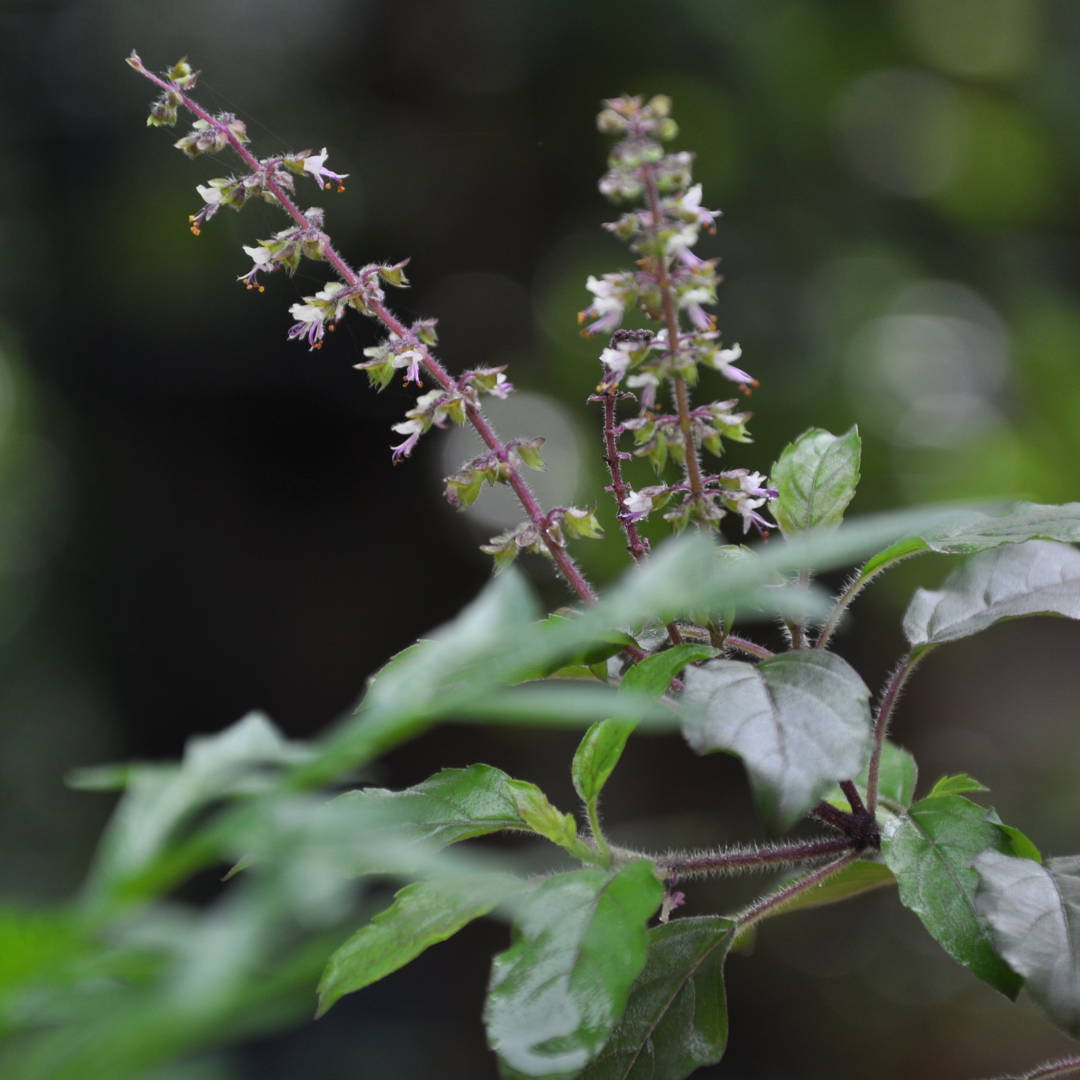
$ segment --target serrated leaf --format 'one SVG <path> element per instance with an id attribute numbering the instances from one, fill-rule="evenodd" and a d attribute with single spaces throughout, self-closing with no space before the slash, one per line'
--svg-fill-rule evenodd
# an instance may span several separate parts
<path id="1" fill-rule="evenodd" d="M 1050 859 L 1044 866 L 1030 860 L 987 850 L 975 859 L 975 870 L 980 880 L 976 901 L 977 909 L 988 923 L 995 945 L 1013 970 L 1025 979 L 1029 992 L 1056 1024 L 1075 1037 L 1080 1036 L 1080 856 Z"/>
<path id="2" fill-rule="evenodd" d="M 501 770 L 484 764 L 476 764 L 469 767 L 444 769 L 419 784 L 400 791 L 372 788 L 347 792 L 337 798 L 336 803 L 350 803 L 357 806 L 384 805 L 392 811 L 390 828 L 399 828 L 403 836 L 431 846 L 441 847 L 501 830 L 528 830 L 528 826 L 518 809 L 519 792 L 514 780 Z"/>
<path id="3" fill-rule="evenodd" d="M 587 804 L 596 799 L 620 758 L 628 738 L 638 724 L 638 719 L 610 717 L 596 722 L 587 731 L 575 753 L 572 765 L 572 779 L 576 791 Z M 687 664 L 715 656 L 717 650 L 711 647 L 691 644 L 680 644 L 643 660 L 630 669 L 623 678 L 620 691 L 644 698 L 659 698 L 667 691 L 672 680 Z"/>
<path id="4" fill-rule="evenodd" d="M 1080 619 L 1080 552 L 1068 545 L 1045 541 L 1030 541 L 989 550 L 974 556 L 949 575 L 940 590 L 917 590 L 904 618 L 904 632 L 912 646 L 918 649 L 964 638 L 987 628 L 1004 619 L 1041 614 L 1053 614 Z"/>
<path id="5" fill-rule="evenodd" d="M 949 795 L 959 795 L 969 793 L 988 792 L 990 789 L 974 778 L 964 772 L 959 774 L 945 775 L 938 779 L 927 794 L 927 798 Z"/>
<path id="6" fill-rule="evenodd" d="M 720 1061 L 727 1047 L 728 1024 L 723 969 L 736 926 L 731 920 L 715 916 L 679 919 L 650 930 L 646 965 L 634 984 L 625 1013 L 600 1056 L 581 1073 L 582 1080 L 683 1080 L 697 1069 Z"/>
<path id="7" fill-rule="evenodd" d="M 507 874 L 477 874 L 451 878 L 435 878 L 410 884 L 396 894 L 393 903 L 352 936 L 330 956 L 319 983 L 317 1016 L 322 1016 L 343 995 L 362 989 L 406 965 L 432 945 L 446 940 L 472 921 L 492 911 L 496 906 L 529 887 L 523 880 Z"/>
<path id="8" fill-rule="evenodd" d="M 770 824 L 781 830 L 790 826 L 815 804 L 838 778 L 855 776 L 866 766 L 871 750 L 870 692 L 855 671 L 840 657 L 817 649 L 786 652 L 756 664 L 733 661 L 715 661 L 703 667 L 689 669 L 685 676 L 683 733 L 698 754 L 722 750 L 737 754 L 746 765 L 759 807 Z"/>
<path id="9" fill-rule="evenodd" d="M 885 831 L 881 842 L 884 860 L 897 879 L 901 902 L 918 916 L 932 937 L 958 962 L 1011 999 L 1018 993 L 1022 982 L 996 952 L 988 932 L 977 913 L 974 901 L 978 878 L 971 862 L 985 850 L 1002 851 L 1008 848 L 1008 839 L 994 824 L 986 820 L 986 809 L 957 795 L 922 799 Z"/>
<path id="10" fill-rule="evenodd" d="M 822 429 L 811 428 L 783 450 L 772 471 L 771 482 L 778 492 L 778 498 L 769 505 L 785 536 L 818 528 L 829 529 L 837 527 L 841 523 L 844 511 L 854 496 L 859 478 L 861 443 L 857 426 L 839 437 Z"/>
<path id="11" fill-rule="evenodd" d="M 918 774 L 916 761 L 910 752 L 889 740 L 884 740 L 879 764 L 878 785 L 878 796 L 906 807 L 913 801 Z M 847 798 L 838 785 L 824 795 L 824 799 L 846 812 L 852 810 Z M 856 786 L 865 799 L 868 776 L 868 766 L 854 780 Z"/>
<path id="12" fill-rule="evenodd" d="M 524 781 L 510 780 L 509 784 L 517 811 L 527 828 L 542 836 L 576 856 L 587 856 L 588 852 L 577 838 L 577 825 L 573 815 L 559 811 L 536 785 Z"/>
<path id="13" fill-rule="evenodd" d="M 516 915 L 513 945 L 495 958 L 484 1014 L 490 1046 L 498 1053 L 504 1075 L 550 1078 L 576 1075 L 603 1048 L 626 1006 L 632 984 L 645 963 L 647 943 L 646 921 L 659 905 L 663 889 L 648 861 L 637 861 L 612 874 L 598 870 L 583 870 L 551 877 L 524 901 Z"/>

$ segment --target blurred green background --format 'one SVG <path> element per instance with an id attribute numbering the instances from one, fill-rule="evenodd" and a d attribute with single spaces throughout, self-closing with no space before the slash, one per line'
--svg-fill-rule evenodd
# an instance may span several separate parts
<path id="1" fill-rule="evenodd" d="M 596 418 L 582 402 L 597 380 L 596 346 L 575 333 L 585 277 L 626 266 L 627 252 L 597 226 L 613 214 L 595 190 L 606 150 L 592 123 L 603 96 L 669 92 L 708 204 L 726 215 L 699 251 L 724 258 L 718 320 L 763 386 L 752 396 L 754 445 L 733 449 L 729 462 L 766 471 L 783 445 L 810 424 L 864 433 L 860 512 L 930 501 L 1007 495 L 1062 502 L 1080 496 L 1079 209 L 1080 7 L 1071 0 L 496 0 L 489 2 L 4 0 L 3 17 L 0 365 L 0 705 L 0 862 L 5 895 L 47 904 L 76 887 L 110 802 L 63 788 L 72 765 L 177 754 L 187 734 L 216 730 L 251 708 L 263 708 L 295 738 L 316 732 L 355 701 L 370 670 L 470 597 L 489 571 L 475 544 L 500 528 L 497 500 L 463 518 L 441 504 L 438 482 L 469 450 L 434 434 L 410 463 L 392 470 L 387 447 L 410 398 L 395 387 L 376 398 L 352 367 L 376 333 L 356 319 L 317 354 L 285 341 L 288 305 L 327 280 L 314 264 L 254 295 L 232 282 L 249 265 L 239 246 L 284 226 L 266 206 L 219 215 L 196 241 L 185 228 L 197 184 L 232 171 L 231 160 L 188 162 L 143 121 L 152 89 L 122 63 L 132 46 L 157 70 L 186 54 L 204 73 L 199 98 L 245 118 L 258 154 L 329 145 L 330 166 L 350 173 L 347 195 L 317 194 L 339 246 L 355 263 L 411 256 L 412 291 L 394 296 L 405 317 L 437 316 L 449 367 L 508 362 L 522 400 L 493 411 L 505 435 L 549 436 L 549 499 L 593 498 L 602 479 Z M 754 957 L 729 962 L 732 1047 L 713 1075 L 731 1078 L 971 1078 L 1022 1067 L 1067 1045 L 1028 1005 L 1010 1006 L 947 959 L 888 894 L 766 926 Z M 1040 620 L 1013 623 L 936 655 L 917 676 L 898 716 L 896 738 L 918 754 L 926 780 L 966 769 L 991 786 L 998 810 L 1055 855 L 1080 851 L 1077 626 Z M 505 941 L 505 927 L 484 923 L 297 1033 L 216 1053 L 167 1075 L 189 1078 L 493 1077 L 478 1017 L 490 953 Z M 705 844 L 761 836 L 736 762 L 695 758 L 673 739 L 638 740 L 608 789 L 607 816 L 614 838 L 642 844 Z M 569 807 L 570 736 L 446 730 L 391 755 L 377 779 L 391 787 L 416 782 L 439 767 L 485 760 L 542 785 Z M 921 559 L 869 592 L 838 646 L 876 687 L 900 651 L 899 618 L 912 586 L 937 582 L 946 564 Z M 626 556 L 617 540 L 580 551 L 598 581 L 618 574 Z M 691 912 L 732 907 L 743 884 L 691 890 Z M 537 560 L 536 579 L 554 604 L 561 598 Z"/>

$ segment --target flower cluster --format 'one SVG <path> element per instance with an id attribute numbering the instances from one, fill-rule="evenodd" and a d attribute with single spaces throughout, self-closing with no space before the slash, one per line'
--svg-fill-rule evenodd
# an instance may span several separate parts
<path id="1" fill-rule="evenodd" d="M 775 526 L 757 511 L 769 501 L 778 497 L 777 489 L 764 486 L 766 478 L 762 474 L 743 468 L 737 468 L 704 477 L 705 495 L 702 514 L 707 520 L 719 521 L 730 511 L 741 516 L 744 534 L 752 526 L 764 533 Z M 655 510 L 663 509 L 675 496 L 684 496 L 690 490 L 686 484 L 668 485 L 658 484 L 631 491 L 623 500 L 622 520 L 635 523 L 645 519 Z M 692 515 L 691 505 L 684 497 L 678 506 L 663 515 L 664 519 L 677 528 L 685 527 Z"/>
<path id="2" fill-rule="evenodd" d="M 747 394 L 758 382 L 736 363 L 742 358 L 739 344 L 725 346 L 707 307 L 714 304 L 719 280 L 715 261 L 702 259 L 692 251 L 702 230 L 713 232 L 719 212 L 702 206 L 702 187 L 692 180 L 693 155 L 685 152 L 666 153 L 663 144 L 677 133 L 667 97 L 609 99 L 598 119 L 599 130 L 619 136 L 599 185 L 602 193 L 615 203 L 641 202 L 604 227 L 626 243 L 637 258 L 635 268 L 589 277 L 586 286 L 593 300 L 578 316 L 586 336 L 611 332 L 611 344 L 601 352 L 602 378 L 599 391 L 621 386 L 638 394 L 639 414 L 608 429 L 616 436 L 633 433 L 635 455 L 648 458 L 659 475 L 670 460 L 683 468 L 685 483 L 644 488 L 621 501 L 619 517 L 625 527 L 678 496 L 679 504 L 664 517 L 679 528 L 693 519 L 712 526 L 730 510 L 761 530 L 770 525 L 757 511 L 767 499 L 760 475 L 737 469 L 706 477 L 698 460 L 701 450 L 720 456 L 727 441 L 749 442 L 748 412 L 737 410 L 735 398 L 692 408 L 689 395 L 703 368 L 718 372 Z M 661 327 L 655 332 L 622 329 L 623 322 L 634 310 Z M 657 408 L 666 385 L 671 389 L 671 411 Z"/>
<path id="3" fill-rule="evenodd" d="M 564 547 L 567 538 L 599 539 L 604 534 L 592 508 L 566 507 L 557 507 L 547 513 L 541 523 L 526 521 L 497 535 L 481 546 L 480 550 L 493 557 L 497 567 L 502 568 L 510 564 L 520 551 L 529 551 L 536 554 L 551 554 L 551 547 L 544 539 L 545 534 L 552 539 L 557 547 Z"/>
<path id="4" fill-rule="evenodd" d="M 541 437 L 528 440 L 510 440 L 505 447 L 505 453 L 501 455 L 494 452 L 483 454 L 464 464 L 457 472 L 446 478 L 445 497 L 451 505 L 464 508 L 472 504 L 478 496 L 484 484 L 509 483 L 513 464 L 516 460 L 533 469 L 542 469 L 544 465 L 540 450 L 545 440 Z"/>

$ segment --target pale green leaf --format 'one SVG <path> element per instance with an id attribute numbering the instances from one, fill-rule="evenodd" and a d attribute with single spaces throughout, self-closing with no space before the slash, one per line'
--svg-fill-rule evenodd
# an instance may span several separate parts
<path id="1" fill-rule="evenodd" d="M 861 443 L 857 428 L 853 427 L 843 435 L 836 436 L 822 429 L 812 427 L 784 449 L 772 469 L 771 482 L 778 492 L 778 498 L 771 503 L 771 508 L 785 536 L 814 529 L 831 529 L 839 526 L 846 508 L 854 496 L 859 478 Z"/>
<path id="2" fill-rule="evenodd" d="M 987 628 L 1004 619 L 1041 614 L 1053 614 L 1080 619 L 1080 551 L 1068 545 L 1045 541 L 1031 541 L 1021 544 L 1012 544 L 983 552 L 972 557 L 949 576 L 940 590 L 918 590 L 912 600 L 904 619 L 904 632 L 912 646 L 918 649 L 964 638 Z"/>
<path id="3" fill-rule="evenodd" d="M 1080 1038 L 1080 856 L 1049 859 L 1046 865 L 988 850 L 977 857 L 974 866 L 980 880 L 976 901 L 977 909 L 989 925 L 995 945 L 1013 970 L 1025 979 L 1030 993 L 1055 1023 L 1076 1038 Z"/>

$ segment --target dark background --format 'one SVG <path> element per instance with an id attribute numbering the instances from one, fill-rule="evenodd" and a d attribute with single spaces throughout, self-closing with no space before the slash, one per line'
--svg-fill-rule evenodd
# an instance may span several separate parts
<path id="1" fill-rule="evenodd" d="M 176 135 L 143 127 L 152 88 L 122 63 L 132 46 L 157 70 L 186 54 L 205 72 L 197 97 L 247 119 L 257 154 L 330 146 L 329 166 L 350 173 L 346 195 L 300 191 L 327 209 L 330 233 L 353 263 L 411 257 L 412 291 L 393 296 L 403 317 L 437 316 L 449 368 L 506 362 L 519 389 L 547 396 L 551 426 L 540 428 L 537 398 L 498 421 L 505 434 L 550 436 L 552 498 L 591 500 L 601 481 L 596 421 L 582 402 L 596 381 L 595 346 L 575 334 L 585 277 L 627 265 L 627 253 L 597 225 L 613 214 L 595 190 L 606 150 L 592 123 L 600 98 L 622 92 L 670 92 L 708 204 L 727 215 L 699 250 L 724 256 L 719 322 L 759 378 L 753 446 L 734 448 L 729 463 L 766 470 L 784 444 L 808 425 L 862 428 L 865 455 L 859 512 L 942 499 L 1011 495 L 1065 502 L 1080 491 L 1080 312 L 1076 306 L 1080 95 L 1080 8 L 1069 0 L 713 0 L 443 3 L 250 0 L 2 4 L 0 419 L 0 699 L 4 718 L 0 845 L 5 893 L 48 902 L 75 888 L 109 806 L 105 797 L 67 792 L 62 777 L 75 764 L 177 755 L 186 739 L 261 708 L 294 738 L 317 733 L 358 699 L 367 673 L 475 594 L 489 571 L 475 544 L 497 529 L 497 507 L 461 517 L 441 504 L 438 479 L 457 464 L 431 435 L 411 462 L 393 470 L 386 447 L 411 398 L 395 386 L 376 397 L 352 367 L 378 336 L 357 317 L 315 354 L 285 340 L 289 304 L 328 279 L 316 264 L 253 295 L 232 282 L 249 265 L 239 246 L 285 226 L 267 206 L 220 214 L 195 240 L 184 226 L 200 202 L 193 185 L 234 170 L 230 159 L 188 161 L 169 147 Z M 974 1077 L 1028 1065 L 1066 1045 L 1027 1005 L 1011 1006 L 947 959 L 889 894 L 766 926 L 754 957 L 728 963 L 733 1042 L 717 1077 Z M 934 655 L 902 704 L 896 734 L 923 762 L 924 787 L 942 772 L 968 770 L 990 785 L 999 811 L 1055 855 L 1078 851 L 1077 628 L 1064 622 L 1023 621 Z M 494 1076 L 478 1017 L 490 953 L 506 940 L 502 925 L 480 924 L 293 1036 L 205 1057 L 170 1078 Z M 707 844 L 761 836 L 736 762 L 694 758 L 673 738 L 638 741 L 609 787 L 606 811 L 613 837 L 642 845 Z M 571 736 L 444 729 L 389 757 L 377 779 L 403 787 L 441 767 L 485 760 L 536 782 L 569 807 Z M 864 598 L 839 646 L 874 687 L 900 652 L 899 618 L 911 587 L 941 579 L 944 561 L 909 563 Z M 618 574 L 625 556 L 616 538 L 579 552 L 597 582 Z M 693 889 L 691 911 L 727 910 L 742 898 L 744 885 Z M 586 454 L 583 477 L 558 464 L 559 448 Z M 531 567 L 551 603 L 564 599 L 538 559 Z"/>

